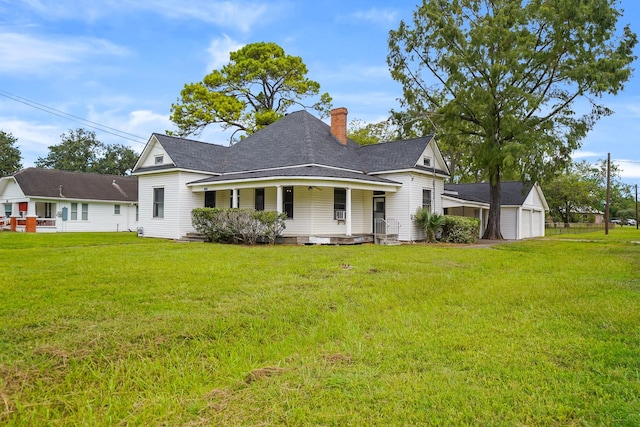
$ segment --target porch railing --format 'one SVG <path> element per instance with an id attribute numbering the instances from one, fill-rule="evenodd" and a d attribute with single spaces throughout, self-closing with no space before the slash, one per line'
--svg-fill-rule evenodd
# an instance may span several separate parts
<path id="1" fill-rule="evenodd" d="M 387 219 L 380 218 L 376 218 L 374 225 L 374 239 L 376 243 L 382 243 L 391 240 L 397 241 L 399 233 L 400 223 L 396 220 L 391 218 Z"/>
<path id="2" fill-rule="evenodd" d="M 37 227 L 55 227 L 56 225 L 56 219 L 50 218 L 38 218 L 36 222 Z"/>

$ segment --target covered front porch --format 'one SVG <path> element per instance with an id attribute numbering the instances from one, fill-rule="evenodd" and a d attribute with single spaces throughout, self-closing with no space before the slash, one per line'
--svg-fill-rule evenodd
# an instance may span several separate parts
<path id="1" fill-rule="evenodd" d="M 396 193 L 398 185 L 391 182 L 363 182 L 359 180 L 305 178 L 301 177 L 286 179 L 281 177 L 274 179 L 231 180 L 229 176 L 223 183 L 221 177 L 188 184 L 194 196 L 200 198 L 202 207 L 238 208 L 274 211 L 287 214 L 286 227 L 280 239 L 283 243 L 300 244 L 357 244 L 374 242 L 374 222 L 376 217 L 385 218 L 385 210 L 384 198 L 387 193 Z"/>
<path id="2" fill-rule="evenodd" d="M 57 231 L 57 219 L 56 203 L 50 202 L 34 201 L 29 199 L 4 203 L 4 217 L 0 217 L 0 228 L 5 231 L 22 232 L 53 232 Z"/>

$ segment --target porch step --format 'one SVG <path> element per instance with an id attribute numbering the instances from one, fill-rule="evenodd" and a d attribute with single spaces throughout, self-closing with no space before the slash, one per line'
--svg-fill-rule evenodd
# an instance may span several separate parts
<path id="1" fill-rule="evenodd" d="M 389 235 L 384 235 L 376 236 L 375 241 L 376 244 L 385 245 L 400 245 L 401 243 L 398 239 L 398 235 L 396 234 L 387 234 Z"/>
<path id="2" fill-rule="evenodd" d="M 396 239 L 387 238 L 383 238 L 381 239 L 377 239 L 376 244 L 385 245 L 400 245 L 401 243 L 400 241 Z"/>
<path id="3" fill-rule="evenodd" d="M 208 238 L 204 235 L 197 233 L 192 232 L 188 232 L 186 235 L 179 239 L 178 240 L 178 241 L 187 242 L 207 242 Z"/>

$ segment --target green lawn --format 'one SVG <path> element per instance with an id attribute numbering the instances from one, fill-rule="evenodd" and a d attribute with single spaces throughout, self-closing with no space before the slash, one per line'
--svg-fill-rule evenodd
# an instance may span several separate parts
<path id="1" fill-rule="evenodd" d="M 148 425 L 152 426 L 265 425 L 500 425 L 516 426 L 583 425 L 640 426 L 640 233 L 630 226 L 609 232 L 564 236 L 484 248 L 416 244 L 391 247 L 373 246 L 234 246 L 142 239 L 130 234 L 69 234 L 37 235 L 0 232 L 0 425 Z"/>

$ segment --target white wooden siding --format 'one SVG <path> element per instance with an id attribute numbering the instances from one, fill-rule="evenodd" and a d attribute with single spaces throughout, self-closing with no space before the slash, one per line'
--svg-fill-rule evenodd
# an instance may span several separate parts
<path id="1" fill-rule="evenodd" d="M 61 217 L 56 217 L 56 231 L 63 232 L 105 232 L 128 231 L 135 231 L 138 225 L 135 220 L 135 212 L 136 208 L 135 204 L 124 202 L 119 203 L 115 202 L 96 202 L 77 200 L 66 201 L 62 202 L 51 200 L 39 200 L 38 201 L 55 203 L 52 209 L 55 213 L 66 207 L 68 210 L 68 220 L 63 222 Z M 72 203 L 78 203 L 78 220 L 72 220 L 70 216 Z M 82 203 L 88 204 L 88 220 L 82 220 Z M 113 210 L 115 204 L 120 204 L 120 214 L 116 215 Z"/>
<path id="2" fill-rule="evenodd" d="M 21 189 L 14 180 L 8 181 L 8 183 L 4 191 L 0 196 L 4 204 L 4 200 L 7 200 L 7 203 L 11 203 L 13 199 L 21 199 L 18 201 L 24 201 L 25 196 Z"/>
<path id="3" fill-rule="evenodd" d="M 386 219 L 396 219 L 400 223 L 399 239 L 403 241 L 411 241 L 424 239 L 424 232 L 417 227 L 413 220 L 413 216 L 418 209 L 422 207 L 422 193 L 423 189 L 432 191 L 432 198 L 435 193 L 435 200 L 432 200 L 432 205 L 433 212 L 442 214 L 442 200 L 441 196 L 444 191 L 444 181 L 440 178 L 426 174 L 410 173 L 395 173 L 380 175 L 386 178 L 403 184 L 396 193 L 386 193 Z"/>
<path id="4" fill-rule="evenodd" d="M 191 211 L 195 208 L 204 206 L 204 192 L 194 193 L 185 185 L 189 182 L 203 178 L 208 175 L 176 171 L 178 172 L 161 173 L 146 175 L 139 175 L 138 180 L 139 188 L 138 193 L 140 209 L 139 214 L 139 226 L 144 228 L 144 236 L 177 239 L 183 237 L 186 233 L 194 231 L 191 221 Z M 164 188 L 164 218 L 153 218 L 153 188 Z M 219 202 L 220 195 L 216 194 Z"/>
<path id="5" fill-rule="evenodd" d="M 164 165 L 173 163 L 172 159 L 168 155 L 164 149 L 157 140 L 154 135 L 149 142 L 149 145 L 145 149 L 143 155 L 145 156 L 141 160 L 141 164 L 137 167 L 147 167 L 158 166 L 155 162 L 155 158 L 159 155 L 163 155 L 163 163 Z"/>

